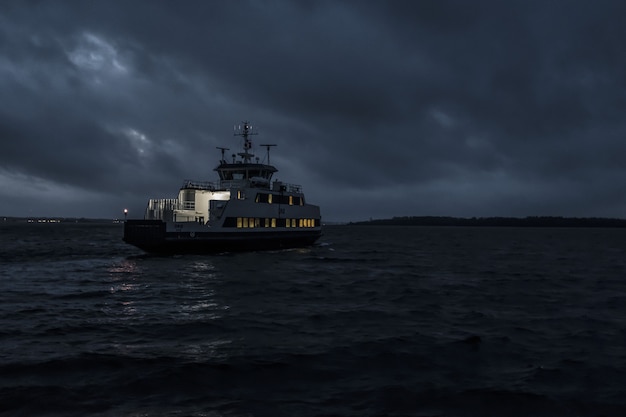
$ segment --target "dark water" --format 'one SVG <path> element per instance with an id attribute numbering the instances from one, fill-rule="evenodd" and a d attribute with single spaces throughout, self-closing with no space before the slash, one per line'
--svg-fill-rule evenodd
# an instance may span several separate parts
<path id="1" fill-rule="evenodd" d="M 120 241 L 121 227 L 114 225 L 0 225 L 0 416 L 449 416 L 626 416 L 626 229 L 421 228 L 328 226 L 319 246 L 307 249 L 257 253 L 164 257 L 147 256 Z"/>

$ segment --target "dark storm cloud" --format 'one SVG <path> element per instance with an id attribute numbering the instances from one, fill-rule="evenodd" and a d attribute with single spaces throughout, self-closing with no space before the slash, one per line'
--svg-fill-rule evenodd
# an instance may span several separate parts
<path id="1" fill-rule="evenodd" d="M 626 10 L 620 1 L 578 2 L 353 1 L 123 2 L 11 2 L 0 4 L 0 179 L 2 198 L 0 214 L 115 216 L 127 205 L 139 216 L 148 197 L 172 197 L 183 178 L 213 179 L 212 171 L 219 157 L 215 146 L 237 147 L 230 126 L 248 118 L 260 129 L 259 143 L 279 143 L 272 157 L 283 181 L 302 183 L 310 201 L 319 202 L 328 221 L 417 214 L 473 216 L 492 215 L 536 215 L 624 216 L 626 124 L 622 118 L 626 107 L 626 30 L 620 21 Z"/>

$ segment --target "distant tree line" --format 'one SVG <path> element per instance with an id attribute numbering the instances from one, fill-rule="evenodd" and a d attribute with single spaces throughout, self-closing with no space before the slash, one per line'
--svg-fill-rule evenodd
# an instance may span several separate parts
<path id="1" fill-rule="evenodd" d="M 415 226 L 478 226 L 501 227 L 626 227 L 626 219 L 587 217 L 582 218 L 570 217 L 546 216 L 533 216 L 521 218 L 511 217 L 480 217 L 464 218 L 440 216 L 405 216 L 403 217 L 394 217 L 390 219 L 373 219 L 366 221 L 350 222 L 349 225 L 392 225 Z"/>

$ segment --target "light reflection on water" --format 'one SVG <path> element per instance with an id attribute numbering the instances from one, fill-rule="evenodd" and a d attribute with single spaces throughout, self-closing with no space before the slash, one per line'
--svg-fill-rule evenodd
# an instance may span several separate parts
<path id="1" fill-rule="evenodd" d="M 108 297 L 102 309 L 106 324 L 116 327 L 122 326 L 135 336 L 126 341 L 119 340 L 110 342 L 109 346 L 115 351 L 129 356 L 140 357 L 169 354 L 184 357 L 193 362 L 212 358 L 226 358 L 228 349 L 223 348 L 230 344 L 231 340 L 221 336 L 212 329 L 219 329 L 213 325 L 223 319 L 226 311 L 230 308 L 226 303 L 220 290 L 222 274 L 211 260 L 186 258 L 130 257 L 111 264 L 107 270 L 109 285 Z M 170 274 L 166 275 L 156 273 L 148 274 L 144 271 L 157 271 L 165 267 L 160 263 L 166 263 Z M 190 332 L 191 327 L 205 330 Z"/>
<path id="2" fill-rule="evenodd" d="M 224 301 L 217 290 L 222 275 L 211 260 L 201 259 L 197 260 L 189 259 L 137 257 L 130 257 L 116 262 L 107 269 L 110 284 L 109 293 L 104 312 L 117 320 L 144 320 L 153 317 L 165 317 L 177 323 L 198 323 L 222 319 L 224 311 L 230 308 Z M 172 266 L 178 266 L 176 272 L 166 277 L 160 274 L 148 275 L 143 272 L 147 270 L 158 270 L 160 266 L 155 264 L 166 262 L 168 269 L 173 270 Z"/>
<path id="3" fill-rule="evenodd" d="M 233 340 L 226 339 L 220 340 L 208 341 L 201 343 L 190 343 L 178 348 L 176 351 L 187 359 L 196 362 L 205 362 L 207 358 L 226 360 L 230 355 L 227 346 L 231 344 Z"/>
<path id="4" fill-rule="evenodd" d="M 127 258 L 122 260 L 118 263 L 116 263 L 109 268 L 108 271 L 111 276 L 118 274 L 134 274 L 138 272 L 139 268 L 135 259 L 131 259 Z"/>
<path id="5" fill-rule="evenodd" d="M 138 286 L 137 284 L 127 283 L 121 283 L 110 287 L 110 293 L 115 293 L 119 291 L 130 291 L 135 290 Z"/>

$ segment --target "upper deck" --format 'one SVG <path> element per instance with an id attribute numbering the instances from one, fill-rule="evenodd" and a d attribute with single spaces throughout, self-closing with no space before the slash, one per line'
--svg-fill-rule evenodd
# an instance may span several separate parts
<path id="1" fill-rule="evenodd" d="M 242 152 L 231 154 L 232 159 L 227 162 L 225 153 L 229 148 L 218 147 L 222 153 L 219 165 L 214 169 L 218 174 L 220 181 L 216 183 L 210 182 L 186 180 L 180 189 L 189 189 L 214 191 L 247 188 L 259 188 L 277 192 L 302 193 L 301 185 L 289 184 L 278 181 L 272 182 L 273 174 L 279 171 L 270 162 L 270 148 L 277 145 L 271 144 L 261 144 L 267 148 L 266 163 L 260 162 L 258 158 L 251 152 L 252 144 L 250 137 L 258 133 L 254 132 L 248 122 L 244 122 L 235 132 L 235 136 L 241 136 L 244 140 Z"/>
<path id="2" fill-rule="evenodd" d="M 254 180 L 246 179 L 232 180 L 222 180 L 218 182 L 199 181 L 191 180 L 185 180 L 180 189 L 183 190 L 195 190 L 218 191 L 224 191 L 233 189 L 252 188 L 259 188 L 278 192 L 282 192 L 298 194 L 302 194 L 302 185 L 286 183 L 279 181 L 269 182 L 260 184 Z"/>

